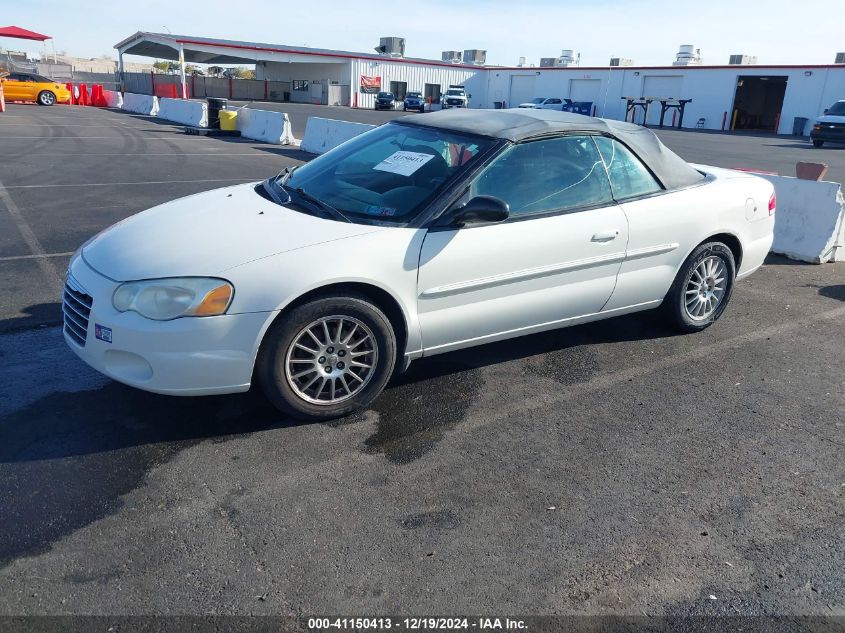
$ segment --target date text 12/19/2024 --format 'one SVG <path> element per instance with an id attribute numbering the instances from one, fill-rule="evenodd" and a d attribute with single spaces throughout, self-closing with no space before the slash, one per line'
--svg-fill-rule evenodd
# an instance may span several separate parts
<path id="1" fill-rule="evenodd" d="M 350 618 L 339 617 L 335 618 L 309 618 L 307 625 L 310 630 L 388 630 L 392 629 L 405 630 L 527 630 L 527 626 L 524 620 L 508 618 L 488 617 L 466 618 L 454 617 L 450 618 L 442 617 L 410 617 L 404 618 L 376 617 L 370 618 L 360 617 Z"/>

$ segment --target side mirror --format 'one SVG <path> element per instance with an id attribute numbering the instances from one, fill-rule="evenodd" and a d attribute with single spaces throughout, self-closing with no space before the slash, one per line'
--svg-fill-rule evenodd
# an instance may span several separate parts
<path id="1" fill-rule="evenodd" d="M 823 112 L 824 115 L 827 115 L 829 113 L 829 109 L 825 109 Z"/>
<path id="2" fill-rule="evenodd" d="M 478 195 L 470 200 L 456 211 L 452 219 L 452 224 L 461 227 L 474 224 L 493 223 L 504 221 L 509 217 L 509 205 L 503 200 L 494 196 L 482 195 Z"/>

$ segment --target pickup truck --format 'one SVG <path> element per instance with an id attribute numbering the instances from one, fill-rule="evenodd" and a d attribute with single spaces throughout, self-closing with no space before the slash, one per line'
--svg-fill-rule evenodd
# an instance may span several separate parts
<path id="1" fill-rule="evenodd" d="M 455 108 L 467 108 L 469 99 L 471 95 L 468 94 L 463 86 L 450 85 L 449 88 L 441 98 L 441 103 L 442 109 Z"/>

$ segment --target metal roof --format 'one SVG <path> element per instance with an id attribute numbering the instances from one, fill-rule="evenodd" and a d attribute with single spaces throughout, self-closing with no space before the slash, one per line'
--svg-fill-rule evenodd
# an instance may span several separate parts
<path id="1" fill-rule="evenodd" d="M 631 123 L 544 109 L 515 108 L 498 110 L 449 109 L 426 114 L 408 116 L 397 119 L 397 123 L 442 129 L 503 139 L 516 142 L 573 132 L 585 132 L 606 134 L 617 138 L 634 151 L 652 171 L 666 188 L 673 189 L 701 183 L 703 175 L 663 145 L 651 130 Z"/>
<path id="2" fill-rule="evenodd" d="M 186 62 L 211 64 L 226 63 L 255 63 L 264 59 L 261 53 L 300 55 L 349 59 L 361 59 L 373 61 L 431 65 L 437 66 L 478 70 L 485 68 L 484 66 L 457 64 L 421 58 L 397 57 L 348 51 L 264 43 L 151 32 L 138 32 L 115 45 L 121 53 L 174 60 L 178 60 L 178 49 L 182 45 Z M 218 54 L 194 50 L 194 46 L 212 47 L 220 50 Z"/>

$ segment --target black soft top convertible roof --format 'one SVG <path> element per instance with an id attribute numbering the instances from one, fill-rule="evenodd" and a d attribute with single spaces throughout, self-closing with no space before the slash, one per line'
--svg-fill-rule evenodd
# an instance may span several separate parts
<path id="1" fill-rule="evenodd" d="M 647 165 L 667 189 L 684 187 L 699 183 L 705 177 L 685 161 L 663 145 L 653 132 L 646 128 L 626 122 L 596 118 L 561 111 L 523 108 L 519 109 L 491 110 L 451 109 L 431 113 L 399 118 L 398 123 L 436 128 L 502 139 L 515 142 L 565 133 L 584 132 L 607 134 L 617 138 L 632 149 Z"/>

